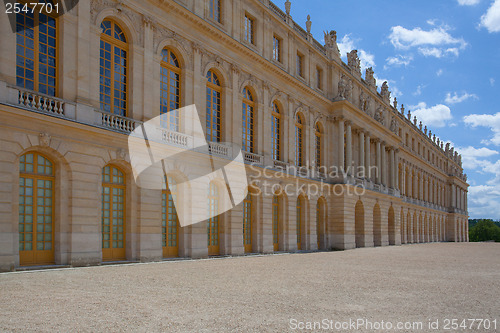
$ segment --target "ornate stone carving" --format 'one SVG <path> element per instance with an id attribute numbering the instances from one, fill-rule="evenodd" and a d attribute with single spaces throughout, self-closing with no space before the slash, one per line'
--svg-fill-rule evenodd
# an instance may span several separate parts
<path id="1" fill-rule="evenodd" d="M 291 2 L 288 0 L 286 0 L 285 5 L 285 9 L 287 17 L 288 16 L 290 16 L 291 6 Z"/>
<path id="2" fill-rule="evenodd" d="M 366 113 L 367 105 L 367 103 L 368 95 L 363 92 L 365 91 L 361 91 L 360 95 L 359 96 L 359 108 Z"/>
<path id="3" fill-rule="evenodd" d="M 306 27 L 307 33 L 310 34 L 311 30 L 312 22 L 310 20 L 310 15 L 307 16 Z"/>
<path id="4" fill-rule="evenodd" d="M 382 97 L 385 101 L 389 103 L 390 99 L 390 94 L 391 94 L 388 89 L 388 85 L 387 81 L 384 81 L 381 87 L 381 91 L 380 93 Z"/>
<path id="5" fill-rule="evenodd" d="M 338 94 L 337 98 L 340 99 L 345 99 L 346 97 L 346 91 L 348 87 L 348 83 L 344 74 L 341 74 L 341 76 L 338 85 Z"/>
<path id="6" fill-rule="evenodd" d="M 372 67 L 370 67 L 365 70 L 365 80 L 369 87 L 376 89 L 376 80 L 374 77 L 374 72 Z"/>
<path id="7" fill-rule="evenodd" d="M 116 157 L 123 160 L 125 159 L 127 153 L 125 149 L 121 148 L 118 148 L 116 151 Z"/>
<path id="8" fill-rule="evenodd" d="M 391 119 L 390 129 L 392 132 L 397 134 L 398 130 L 398 124 L 396 119 L 393 115 Z"/>
<path id="9" fill-rule="evenodd" d="M 384 110 L 382 106 L 379 106 L 376 111 L 374 115 L 374 119 L 379 122 L 383 124 L 384 122 Z"/>
<path id="10" fill-rule="evenodd" d="M 50 145 L 51 137 L 48 133 L 44 132 L 43 133 L 39 133 L 39 145 L 43 147 L 47 147 Z"/>
<path id="11" fill-rule="evenodd" d="M 348 65 L 351 69 L 351 71 L 353 71 L 357 74 L 361 75 L 361 71 L 360 62 L 357 52 L 357 50 L 353 50 L 347 54 L 348 61 Z"/>

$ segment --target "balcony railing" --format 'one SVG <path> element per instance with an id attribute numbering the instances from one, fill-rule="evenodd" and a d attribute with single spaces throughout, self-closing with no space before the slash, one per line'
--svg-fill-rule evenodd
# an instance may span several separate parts
<path id="1" fill-rule="evenodd" d="M 65 117 L 65 101 L 51 96 L 28 90 L 23 89 L 18 87 L 9 87 L 17 91 L 18 96 L 17 99 L 17 103 L 22 106 L 28 108 L 44 113 Z"/>
<path id="2" fill-rule="evenodd" d="M 286 170 L 288 168 L 289 164 L 285 162 L 277 160 L 273 160 L 273 166 L 274 168 Z"/>
<path id="3" fill-rule="evenodd" d="M 161 137 L 162 141 L 166 142 L 166 143 L 180 146 L 188 149 L 188 145 L 190 136 L 187 135 L 182 133 L 171 131 L 167 129 L 163 128 L 159 128 L 157 129 L 161 131 Z"/>
<path id="4" fill-rule="evenodd" d="M 101 111 L 96 111 L 101 114 L 101 126 L 111 129 L 127 133 L 131 132 L 138 126 L 143 123 L 141 121 L 137 121 L 133 119 L 122 116 Z"/>
<path id="5" fill-rule="evenodd" d="M 250 164 L 263 165 L 263 156 L 258 154 L 247 152 L 244 151 L 243 153 L 243 157 L 245 162 Z"/>
<path id="6" fill-rule="evenodd" d="M 209 142 L 209 151 L 211 154 L 220 156 L 225 157 L 230 157 L 230 147 L 226 146 L 223 144 L 215 142 Z"/>

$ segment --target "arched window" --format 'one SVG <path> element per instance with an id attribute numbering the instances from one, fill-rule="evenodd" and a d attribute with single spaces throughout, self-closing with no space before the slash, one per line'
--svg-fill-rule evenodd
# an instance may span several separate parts
<path id="1" fill-rule="evenodd" d="M 177 195 L 177 185 L 174 179 L 170 177 L 166 177 L 166 178 L 162 192 L 162 241 L 163 257 L 167 258 L 170 257 L 178 257 L 179 227 L 178 218 L 174 202 Z"/>
<path id="2" fill-rule="evenodd" d="M 280 125 L 281 117 L 281 113 L 278 104 L 274 101 L 272 111 L 272 125 L 271 123 L 272 129 L 272 156 L 274 160 L 281 160 L 282 156 L 281 155 L 281 123 Z"/>
<path id="3" fill-rule="evenodd" d="M 207 226 L 208 244 L 208 255 L 215 255 L 219 254 L 219 209 L 218 188 L 214 183 L 210 183 L 208 191 L 208 207 L 209 217 Z"/>
<path id="4" fill-rule="evenodd" d="M 100 44 L 100 109 L 104 111 L 123 116 L 127 116 L 127 105 L 128 81 L 127 77 L 128 59 L 128 47 L 125 35 L 121 28 L 114 21 L 108 20 L 104 20 L 101 24 L 102 30 Z"/>
<path id="5" fill-rule="evenodd" d="M 297 166 L 302 166 L 304 162 L 303 153 L 303 142 L 304 134 L 303 136 L 304 128 L 304 122 L 301 114 L 299 112 L 296 117 L 295 124 L 295 162 Z"/>
<path id="6" fill-rule="evenodd" d="M 213 71 L 209 71 L 206 76 L 207 80 L 208 80 L 206 88 L 206 124 L 207 140 L 213 142 L 221 142 L 221 97 L 222 89 L 219 78 L 217 76 Z"/>
<path id="7" fill-rule="evenodd" d="M 272 225 L 273 241 L 273 245 L 274 251 L 278 251 L 279 249 L 279 238 L 281 231 L 279 225 L 279 211 L 280 205 L 279 207 L 280 200 L 278 196 L 274 194 L 273 198 L 272 209 Z"/>
<path id="8" fill-rule="evenodd" d="M 173 52 L 167 49 L 163 49 L 162 52 L 161 71 L 160 102 L 160 114 L 162 115 L 161 120 L 162 127 L 169 129 L 169 130 L 178 132 L 180 126 L 179 111 L 180 105 L 181 83 L 180 77 L 181 71 L 179 60 Z"/>
<path id="9" fill-rule="evenodd" d="M 322 135 L 321 128 L 319 123 L 316 123 L 315 130 L 315 157 L 316 167 L 321 167 L 322 165 Z"/>
<path id="10" fill-rule="evenodd" d="M 250 191 L 243 202 L 243 230 L 244 250 L 246 252 L 252 252 L 252 198 Z"/>
<path id="11" fill-rule="evenodd" d="M 24 154 L 20 157 L 19 194 L 19 256 L 21 265 L 45 264 L 54 262 L 54 207 L 55 199 L 54 182 L 55 180 L 53 163 L 43 156 L 37 153 L 32 152 Z"/>
<path id="12" fill-rule="evenodd" d="M 56 96 L 57 86 L 57 51 L 58 47 L 57 42 L 57 21 L 53 14 L 55 12 L 49 14 L 44 10 L 40 11 L 40 7 L 35 8 L 29 7 L 26 11 L 22 10 L 16 14 L 16 29 L 17 33 L 16 44 L 16 84 L 20 87 L 27 89 L 34 90 L 52 96 Z M 52 1 L 37 1 L 43 3 L 52 4 Z"/>
<path id="13" fill-rule="evenodd" d="M 255 105 L 253 96 L 249 89 L 245 88 L 243 91 L 243 97 L 242 108 L 243 112 L 242 117 L 242 150 L 252 153 L 254 152 L 254 109 Z"/>
<path id="14" fill-rule="evenodd" d="M 125 215 L 125 194 L 126 186 L 124 174 L 121 170 L 114 166 L 109 165 L 103 168 L 102 181 L 102 252 L 103 260 L 110 260 L 125 259 L 126 230 Z"/>
<path id="15" fill-rule="evenodd" d="M 298 199 L 297 197 L 296 208 L 296 226 L 297 246 L 297 250 L 301 250 L 302 246 L 302 222 L 303 224 L 302 217 L 302 200 L 300 196 Z"/>

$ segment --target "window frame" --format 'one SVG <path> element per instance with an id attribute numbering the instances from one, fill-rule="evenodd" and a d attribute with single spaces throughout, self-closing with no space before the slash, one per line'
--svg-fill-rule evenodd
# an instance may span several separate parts
<path id="1" fill-rule="evenodd" d="M 207 73 L 207 77 L 206 90 L 211 89 L 212 93 L 210 96 L 212 99 L 214 90 L 218 94 L 219 100 L 218 116 L 216 117 L 219 121 L 219 128 L 217 131 L 217 135 L 213 141 L 213 134 L 210 134 L 210 139 L 208 136 L 208 116 L 205 121 L 206 129 L 207 141 L 212 142 L 221 142 L 223 137 L 223 131 L 222 116 L 223 108 L 222 110 L 223 102 L 222 92 L 223 92 L 221 81 L 219 75 L 211 68 Z M 209 82 L 208 77 L 210 73 L 218 80 L 219 85 Z M 207 103 L 208 91 L 206 91 L 206 117 L 208 114 L 208 107 Z M 210 101 L 211 105 L 211 110 L 214 110 L 212 101 Z M 213 124 L 213 120 L 211 120 L 210 124 Z M 211 113 L 212 117 L 213 115 L 212 111 Z"/>
<path id="2" fill-rule="evenodd" d="M 251 15 L 247 12 L 245 12 L 243 22 L 243 40 L 251 45 L 256 46 L 256 19 Z M 250 31 L 248 31 L 248 28 L 250 28 Z"/>
<path id="3" fill-rule="evenodd" d="M 276 34 L 273 34 L 272 56 L 272 59 L 277 62 L 281 64 L 283 63 L 283 39 Z"/>
<path id="4" fill-rule="evenodd" d="M 162 56 L 160 67 L 161 70 L 165 69 L 168 71 L 167 75 L 163 75 L 162 71 L 160 71 L 160 115 L 166 114 L 172 111 L 180 108 L 182 104 L 182 68 L 181 63 L 178 56 L 174 51 L 167 47 L 162 50 L 162 55 L 166 50 L 169 61 L 172 54 L 178 63 L 178 68 L 168 62 L 164 61 L 164 57 Z M 171 84 L 172 80 L 171 73 L 177 74 L 179 78 L 178 83 L 178 87 L 179 91 L 178 96 L 178 105 L 176 109 L 170 109 L 171 97 L 171 87 L 173 87 Z M 177 119 L 177 129 L 171 129 L 171 124 L 170 120 L 172 115 L 167 116 L 165 122 L 162 116 L 161 118 L 162 128 L 165 124 L 168 130 L 179 132 L 181 127 L 181 118 L 179 112 L 177 111 L 176 115 L 173 116 Z M 167 94 L 167 112 L 162 112 L 163 101 L 164 99 L 163 94 L 165 91 Z M 167 86 L 167 90 L 162 89 L 164 84 L 168 85 Z M 163 81 L 164 77 L 167 77 L 168 82 Z"/>
<path id="5" fill-rule="evenodd" d="M 273 101 L 271 113 L 272 120 L 271 124 L 272 134 L 272 158 L 277 161 L 281 161 L 283 157 L 281 148 L 282 144 L 282 122 L 281 124 L 282 116 L 280 107 L 277 102 L 278 101 Z M 273 125 L 276 124 L 277 130 L 274 130 Z"/>

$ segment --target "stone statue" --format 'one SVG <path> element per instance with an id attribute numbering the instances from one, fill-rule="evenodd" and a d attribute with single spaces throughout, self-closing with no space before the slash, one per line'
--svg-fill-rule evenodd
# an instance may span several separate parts
<path id="1" fill-rule="evenodd" d="M 436 142 L 436 136 L 434 133 L 433 137 L 433 141 Z"/>
<path id="2" fill-rule="evenodd" d="M 394 107 L 397 111 L 397 106 L 398 104 L 397 99 L 398 98 L 394 97 L 393 104 Z"/>
<path id="3" fill-rule="evenodd" d="M 416 127 L 417 122 L 417 118 L 418 117 L 414 116 L 413 122 Z"/>
<path id="4" fill-rule="evenodd" d="M 419 129 L 422 130 L 423 125 L 421 120 L 419 124 Z"/>
<path id="5" fill-rule="evenodd" d="M 338 86 L 338 98 L 341 99 L 345 99 L 346 95 L 347 83 L 345 79 L 345 75 L 343 74 L 342 74 L 339 81 Z"/>
<path id="6" fill-rule="evenodd" d="M 392 116 L 390 127 L 390 130 L 395 133 L 397 134 L 398 129 L 398 125 L 396 120 L 394 116 Z"/>
<path id="7" fill-rule="evenodd" d="M 447 153 L 450 149 L 450 143 L 446 143 L 445 150 Z"/>
<path id="8" fill-rule="evenodd" d="M 365 70 L 365 80 L 370 87 L 376 88 L 376 80 L 374 77 L 374 72 L 371 66 Z"/>
<path id="9" fill-rule="evenodd" d="M 285 5 L 285 9 L 287 17 L 288 16 L 290 16 L 291 6 L 291 2 L 288 0 L 286 0 Z"/>
<path id="10" fill-rule="evenodd" d="M 361 74 L 361 70 L 359 56 L 358 58 L 357 50 L 352 50 L 351 52 L 347 53 L 348 62 L 348 66 L 357 73 L 360 74 Z"/>
<path id="11" fill-rule="evenodd" d="M 336 46 L 337 40 L 336 31 L 332 30 L 330 31 L 324 31 L 324 33 L 325 47 L 329 48 L 333 48 Z"/>
<path id="12" fill-rule="evenodd" d="M 411 110 L 408 110 L 407 116 L 408 120 L 411 120 Z"/>
<path id="13" fill-rule="evenodd" d="M 405 112 L 404 104 L 402 104 L 401 107 L 401 113 L 404 117 L 404 110 Z"/>
<path id="14" fill-rule="evenodd" d="M 306 25 L 307 33 L 309 33 L 310 34 L 312 22 L 310 20 L 310 15 L 308 15 L 307 18 Z"/>
<path id="15" fill-rule="evenodd" d="M 379 107 L 375 113 L 374 118 L 377 121 L 381 123 L 385 122 L 384 121 L 384 115 L 383 108 L 381 107 Z"/>
<path id="16" fill-rule="evenodd" d="M 428 132 L 427 126 L 425 126 L 424 131 L 424 132 L 427 136 L 427 130 Z"/>
<path id="17" fill-rule="evenodd" d="M 359 96 L 360 109 L 365 112 L 366 112 L 367 106 L 367 95 L 363 92 L 365 91 L 361 91 L 360 95 Z"/>
<path id="18" fill-rule="evenodd" d="M 381 91 L 380 93 L 384 100 L 390 101 L 390 93 L 388 89 L 388 85 L 387 81 L 384 81 L 381 87 Z"/>
<path id="19" fill-rule="evenodd" d="M 347 82 L 345 90 L 345 98 L 349 100 L 351 97 L 351 93 L 353 88 L 351 80 L 349 79 Z"/>

